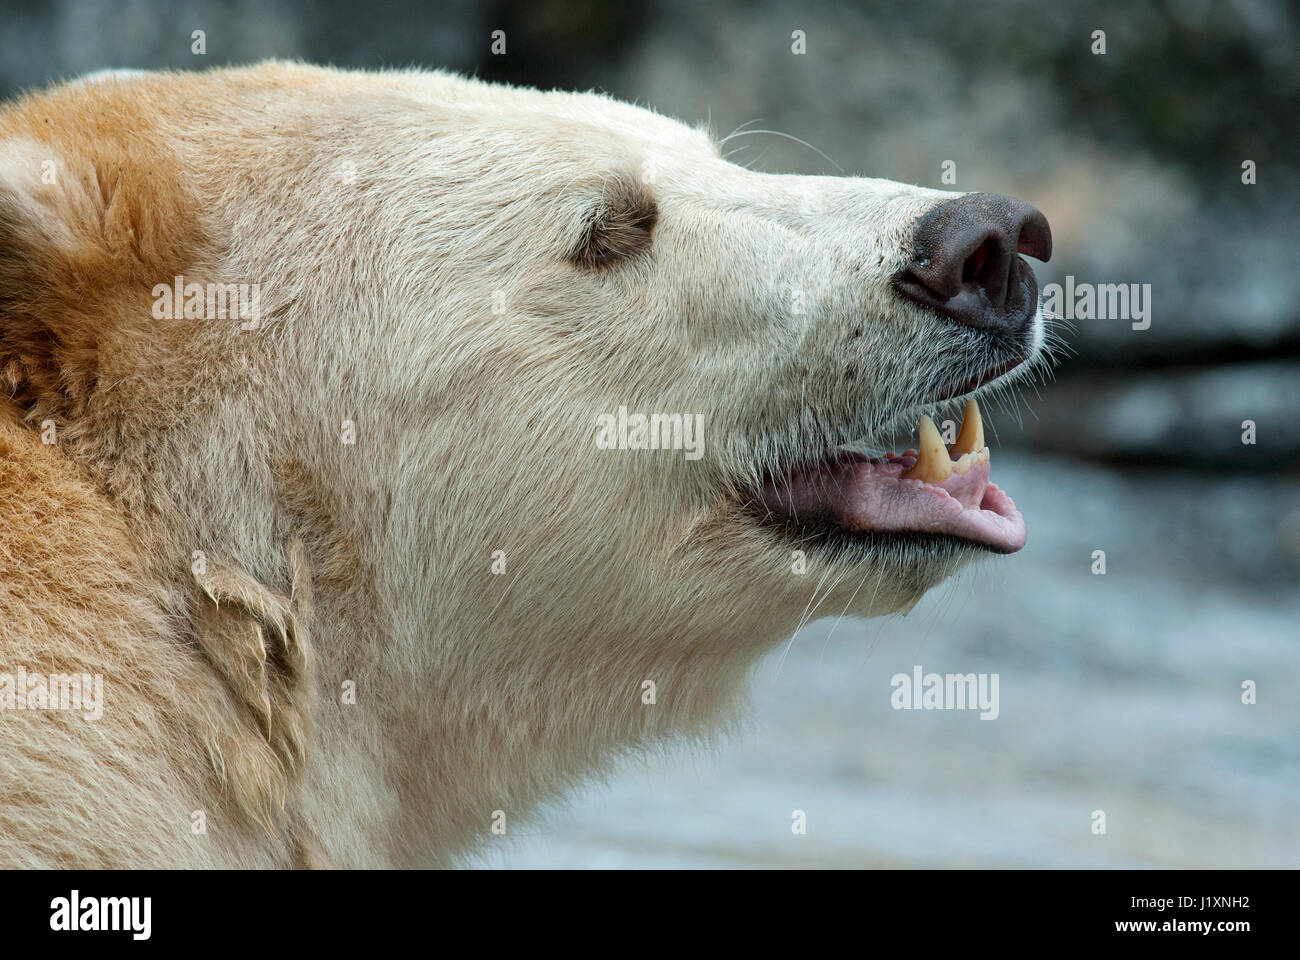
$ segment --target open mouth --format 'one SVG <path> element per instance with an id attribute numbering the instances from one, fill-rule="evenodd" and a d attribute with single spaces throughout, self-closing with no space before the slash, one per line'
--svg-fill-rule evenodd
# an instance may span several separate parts
<path id="1" fill-rule="evenodd" d="M 830 526 L 850 535 L 906 540 L 942 538 L 959 541 L 997 553 L 1014 553 L 1026 543 L 1026 524 L 1011 499 L 990 481 L 990 458 L 977 401 L 968 400 L 962 425 L 952 448 L 948 448 L 930 417 L 920 417 L 918 448 L 874 458 L 851 455 L 768 480 L 759 490 L 759 500 L 772 518 L 794 527 Z"/>

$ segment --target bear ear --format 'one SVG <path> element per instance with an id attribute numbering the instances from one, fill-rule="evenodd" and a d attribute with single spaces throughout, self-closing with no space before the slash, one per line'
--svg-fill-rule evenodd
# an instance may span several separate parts
<path id="1" fill-rule="evenodd" d="M 96 329 L 85 310 L 98 296 L 87 296 L 104 273 L 104 247 L 96 238 L 103 206 L 83 182 L 69 182 L 68 166 L 56 152 L 31 140 L 0 141 L 0 384 L 31 418 L 81 405 L 93 386 L 97 342 Z"/>
<path id="2" fill-rule="evenodd" d="M 578 243 L 570 253 L 570 260 L 578 265 L 591 268 L 609 267 L 630 259 L 649 249 L 658 216 L 657 205 L 653 196 L 644 184 L 630 176 L 623 176 L 606 185 L 599 200 L 590 207 L 585 218 Z"/>

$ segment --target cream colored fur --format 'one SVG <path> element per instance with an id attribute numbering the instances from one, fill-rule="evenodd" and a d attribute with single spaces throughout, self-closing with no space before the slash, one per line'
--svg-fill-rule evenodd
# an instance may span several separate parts
<path id="1" fill-rule="evenodd" d="M 106 707 L 98 722 L 67 712 L 0 712 L 0 866 L 439 866 L 489 837 L 496 810 L 512 829 L 537 804 L 639 744 L 714 730 L 743 700 L 748 671 L 809 610 L 874 615 L 904 609 L 967 558 L 957 551 L 864 551 L 850 558 L 809 552 L 807 574 L 791 573 L 791 545 L 741 509 L 742 491 L 768 467 L 896 426 L 923 400 L 923 383 L 978 365 L 973 338 L 902 303 L 889 289 L 918 217 L 949 194 L 878 180 L 761 175 L 724 161 L 708 133 L 600 96 L 515 90 L 431 72 L 355 73 L 276 63 L 245 69 L 96 78 L 23 99 L 0 111 L 0 355 L 11 396 L 0 436 L 0 671 L 74 669 L 104 675 Z M 592 268 L 568 257 L 601 202 L 648 191 L 658 209 L 651 246 L 623 262 Z M 706 452 L 600 450 L 593 440 L 597 415 L 618 409 L 703 414 Z M 179 276 L 202 283 L 260 283 L 261 321 L 153 318 L 151 288 Z"/>

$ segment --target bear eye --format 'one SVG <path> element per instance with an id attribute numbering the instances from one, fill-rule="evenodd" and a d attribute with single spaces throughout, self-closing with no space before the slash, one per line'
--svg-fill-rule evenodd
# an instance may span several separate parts
<path id="1" fill-rule="evenodd" d="M 625 184 L 610 190 L 589 210 L 584 220 L 579 240 L 568 257 L 576 265 L 588 268 L 608 267 L 635 257 L 649 249 L 658 215 L 657 205 L 653 197 L 639 183 L 634 186 Z"/>

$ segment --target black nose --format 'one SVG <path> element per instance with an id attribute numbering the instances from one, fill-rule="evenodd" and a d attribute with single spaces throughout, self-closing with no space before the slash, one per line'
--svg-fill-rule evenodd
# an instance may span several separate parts
<path id="1" fill-rule="evenodd" d="M 1022 253 L 1043 261 L 1050 260 L 1052 241 L 1050 227 L 1042 212 L 1018 199 L 995 194 L 972 193 L 939 204 L 917 222 L 912 262 L 894 278 L 898 293 L 960 323 L 982 330 L 1016 332 L 1029 325 L 1037 306 L 1038 284 L 1027 263 L 1018 254 Z"/>

